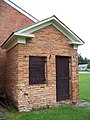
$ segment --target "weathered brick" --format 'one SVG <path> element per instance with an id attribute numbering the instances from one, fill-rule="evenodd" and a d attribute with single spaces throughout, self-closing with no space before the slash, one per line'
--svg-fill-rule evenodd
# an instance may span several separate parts
<path id="1" fill-rule="evenodd" d="M 28 18 L 18 11 L 6 3 L 2 0 L 0 2 L 0 46 L 9 36 L 10 34 L 11 36 L 11 33 L 17 30 L 30 24 L 35 23 L 33 21 Z"/>
<path id="2" fill-rule="evenodd" d="M 30 24 L 34 23 L 34 22 L 15 9 L 6 3 L 2 0 L 0 0 L 0 47 L 1 45 L 7 38 L 8 38 L 11 33 L 17 30 Z M 4 88 L 5 83 L 4 85 L 6 73 L 6 63 L 5 58 L 6 60 L 6 54 L 5 50 L 3 50 L 0 48 L 0 92 L 5 92 L 5 86 Z M 12 69 L 11 67 L 10 69 Z"/>
<path id="3" fill-rule="evenodd" d="M 56 59 L 55 61 L 56 55 L 61 56 L 71 56 L 71 60 L 70 64 L 71 68 L 70 73 L 71 77 L 70 84 L 70 101 L 76 102 L 79 98 L 79 88 L 78 83 L 77 60 L 77 51 L 75 50 L 73 50 L 72 46 L 68 43 L 70 43 L 67 37 L 65 36 L 59 31 L 54 27 L 51 25 L 47 27 L 46 27 L 35 32 L 32 34 L 35 34 L 35 38 L 30 39 L 32 40 L 27 40 L 27 43 L 25 44 L 19 44 L 17 45 L 7 52 L 7 58 L 6 56 L 7 62 L 7 78 L 10 84 L 7 83 L 7 91 L 13 101 L 16 101 L 17 105 L 16 103 L 17 108 L 21 111 L 27 111 L 31 109 L 32 108 L 38 108 L 50 105 L 53 105 L 58 104 L 56 100 Z M 47 56 L 47 64 L 46 79 L 47 83 L 45 84 L 43 84 L 29 85 L 29 56 Z M 51 55 L 51 58 L 48 57 Z M 26 58 L 24 57 L 26 54 Z M 9 69 L 12 68 L 12 70 Z"/>

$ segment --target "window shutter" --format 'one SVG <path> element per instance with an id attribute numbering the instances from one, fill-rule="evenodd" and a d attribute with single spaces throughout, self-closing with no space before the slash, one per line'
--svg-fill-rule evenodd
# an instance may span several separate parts
<path id="1" fill-rule="evenodd" d="M 45 82 L 45 57 L 38 57 L 32 56 L 34 57 L 30 57 L 30 66 L 29 73 L 30 71 L 29 75 L 30 73 L 30 78 L 29 83 L 32 84 L 44 84 Z"/>

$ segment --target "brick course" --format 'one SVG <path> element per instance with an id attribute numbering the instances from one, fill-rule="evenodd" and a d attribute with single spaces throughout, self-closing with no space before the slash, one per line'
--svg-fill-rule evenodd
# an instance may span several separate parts
<path id="1" fill-rule="evenodd" d="M 15 48 L 13 49 L 9 52 L 7 52 L 6 57 L 6 63 L 7 69 L 6 80 L 6 84 L 5 85 L 7 94 L 10 99 L 13 100 L 15 105 L 17 104 L 18 98 L 18 94 L 16 90 L 17 90 L 18 76 L 18 47 L 17 45 L 15 50 Z"/>
<path id="2" fill-rule="evenodd" d="M 46 27 L 35 32 L 32 34 L 35 34 L 35 38 L 29 39 L 28 39 L 26 44 L 19 44 L 17 45 L 7 52 L 7 57 L 6 57 L 8 65 L 7 70 L 7 78 L 9 82 L 9 85 L 7 82 L 7 86 L 6 86 L 8 94 L 12 96 L 13 97 L 11 97 L 13 101 L 16 101 L 16 107 L 21 111 L 25 111 L 29 110 L 33 108 L 38 108 L 49 105 L 53 105 L 57 104 L 56 99 L 56 64 L 55 57 L 56 55 L 61 56 L 67 56 L 71 57 L 71 61 L 70 64 L 71 68 L 70 72 L 71 76 L 70 85 L 70 101 L 75 102 L 79 99 L 79 94 L 78 90 L 79 90 L 78 82 L 77 61 L 78 63 L 77 55 L 77 51 L 75 50 L 73 50 L 72 46 L 69 44 L 70 42 L 66 36 L 64 35 L 54 27 L 51 25 L 47 27 Z M 46 80 L 47 80 L 46 84 L 29 85 L 29 56 L 45 56 L 47 57 L 47 61 L 46 68 L 47 68 L 46 75 Z M 48 57 L 51 55 L 51 58 Z"/>
<path id="3" fill-rule="evenodd" d="M 6 71 L 6 50 L 2 50 L 0 47 L 0 90 L 1 94 L 3 92 L 5 92 L 5 85 L 4 87 L 5 83 Z"/>
<path id="4" fill-rule="evenodd" d="M 18 11 L 6 3 L 2 0 L 0 3 L 0 46 L 9 36 L 10 34 L 11 36 L 11 33 L 17 30 L 30 24 L 35 23 L 33 21 L 28 18 Z"/>
<path id="5" fill-rule="evenodd" d="M 0 0 L 0 45 L 8 38 L 11 33 L 17 30 L 30 24 L 33 24 L 34 22 L 15 9 L 6 3 L 2 0 Z M 3 91 L 5 91 L 4 85 L 5 79 L 6 70 L 5 72 L 6 65 L 4 64 L 6 63 L 5 60 L 6 56 L 5 56 L 6 54 L 4 49 L 3 51 L 0 47 L 0 92 Z"/>

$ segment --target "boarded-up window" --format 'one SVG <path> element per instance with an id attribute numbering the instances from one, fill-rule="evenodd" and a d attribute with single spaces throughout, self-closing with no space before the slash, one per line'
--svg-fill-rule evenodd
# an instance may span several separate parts
<path id="1" fill-rule="evenodd" d="M 29 83 L 32 84 L 44 84 L 45 82 L 45 63 L 46 57 L 30 56 L 29 59 Z"/>

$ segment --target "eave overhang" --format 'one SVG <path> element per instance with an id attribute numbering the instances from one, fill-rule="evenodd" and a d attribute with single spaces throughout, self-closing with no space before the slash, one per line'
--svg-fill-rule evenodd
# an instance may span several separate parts
<path id="1" fill-rule="evenodd" d="M 32 38 L 36 36 L 33 34 L 28 34 L 30 35 L 25 34 L 13 33 L 8 37 L 8 38 L 1 46 L 4 50 L 5 48 L 7 52 L 9 50 L 17 44 L 25 44 L 26 42 L 26 38 Z"/>
<path id="2" fill-rule="evenodd" d="M 69 38 L 70 42 L 70 44 L 72 44 L 83 45 L 84 43 L 84 41 L 80 38 L 71 30 L 63 23 L 55 16 L 55 15 L 51 17 L 44 20 L 38 22 L 30 26 L 28 26 L 23 29 L 18 30 L 17 33 L 21 33 L 28 34 L 32 33 L 38 30 L 48 26 L 51 25 L 53 25 L 55 27 L 66 36 Z"/>
<path id="3" fill-rule="evenodd" d="M 63 23 L 55 16 L 53 16 L 51 17 L 41 21 L 29 26 L 23 28 L 17 31 L 10 35 L 8 39 L 3 43 L 2 48 L 9 50 L 10 49 L 14 46 L 19 43 L 24 43 L 25 45 L 26 41 L 26 38 L 31 38 L 35 37 L 35 35 L 31 33 L 35 33 L 34 32 L 39 30 L 50 25 L 52 25 L 66 36 L 69 40 L 70 41 L 69 44 L 73 46 L 73 49 L 77 50 L 79 45 L 83 45 L 85 43 L 81 40 L 83 39 L 81 39 L 72 31 Z"/>

